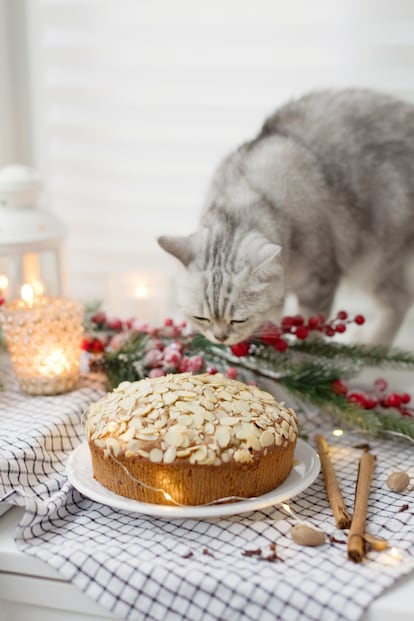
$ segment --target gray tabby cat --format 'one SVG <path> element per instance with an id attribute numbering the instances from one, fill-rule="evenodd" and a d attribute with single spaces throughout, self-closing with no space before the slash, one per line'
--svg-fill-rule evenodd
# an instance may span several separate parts
<path id="1" fill-rule="evenodd" d="M 365 90 L 342 90 L 311 93 L 282 107 L 267 119 L 257 138 L 239 147 L 220 164 L 213 178 L 198 231 L 186 237 L 161 236 L 158 241 L 162 248 L 177 258 L 185 268 L 179 287 L 179 302 L 188 318 L 212 341 L 232 344 L 254 334 L 264 321 L 279 321 L 287 291 L 296 294 L 301 314 L 308 317 L 316 313 L 329 314 L 338 285 L 344 276 L 351 277 L 375 297 L 381 309 L 380 320 L 371 342 L 391 343 L 414 297 L 414 107 L 385 95 Z"/>

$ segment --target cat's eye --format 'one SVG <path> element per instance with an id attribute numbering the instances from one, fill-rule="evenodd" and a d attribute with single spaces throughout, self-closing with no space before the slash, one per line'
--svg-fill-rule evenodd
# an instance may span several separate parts
<path id="1" fill-rule="evenodd" d="M 210 319 L 208 318 L 197 316 L 193 316 L 193 319 L 200 322 L 210 322 Z"/>
<path id="2" fill-rule="evenodd" d="M 230 321 L 231 325 L 240 324 L 246 323 L 248 321 L 247 317 L 246 319 L 238 320 L 232 320 Z"/>

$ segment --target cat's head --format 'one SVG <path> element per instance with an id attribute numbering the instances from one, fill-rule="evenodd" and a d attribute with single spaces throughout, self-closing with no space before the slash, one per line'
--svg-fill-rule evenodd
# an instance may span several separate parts
<path id="1" fill-rule="evenodd" d="M 283 271 L 280 258 L 281 247 L 271 242 L 258 232 L 235 233 L 230 238 L 219 231 L 204 228 L 187 237 L 162 236 L 157 240 L 161 247 L 180 261 L 182 269 L 177 282 L 177 298 L 182 311 L 195 328 L 205 335 L 210 341 L 228 344 L 237 343 L 255 334 L 260 326 L 267 321 L 276 320 L 282 308 L 284 299 L 284 286 Z"/>

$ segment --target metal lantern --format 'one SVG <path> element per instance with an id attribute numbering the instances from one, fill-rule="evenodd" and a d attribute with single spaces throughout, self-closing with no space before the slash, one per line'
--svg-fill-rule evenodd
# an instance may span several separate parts
<path id="1" fill-rule="evenodd" d="M 0 169 L 0 298 L 12 299 L 20 296 L 23 285 L 30 285 L 35 293 L 59 296 L 65 294 L 64 243 L 66 235 L 65 227 L 55 215 L 44 209 L 42 203 L 43 185 L 37 172 L 31 168 L 19 165 L 13 165 Z"/>

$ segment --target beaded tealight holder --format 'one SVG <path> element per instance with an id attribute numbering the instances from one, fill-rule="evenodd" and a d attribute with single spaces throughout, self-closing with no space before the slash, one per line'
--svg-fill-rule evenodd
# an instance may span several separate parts
<path id="1" fill-rule="evenodd" d="M 12 364 L 21 389 L 27 393 L 37 395 L 62 393 L 73 389 L 78 381 L 80 372 L 81 342 L 83 330 L 83 307 L 81 303 L 67 299 L 42 296 L 34 300 L 27 301 L 23 299 L 13 300 L 0 308 L 0 318 Z"/>

